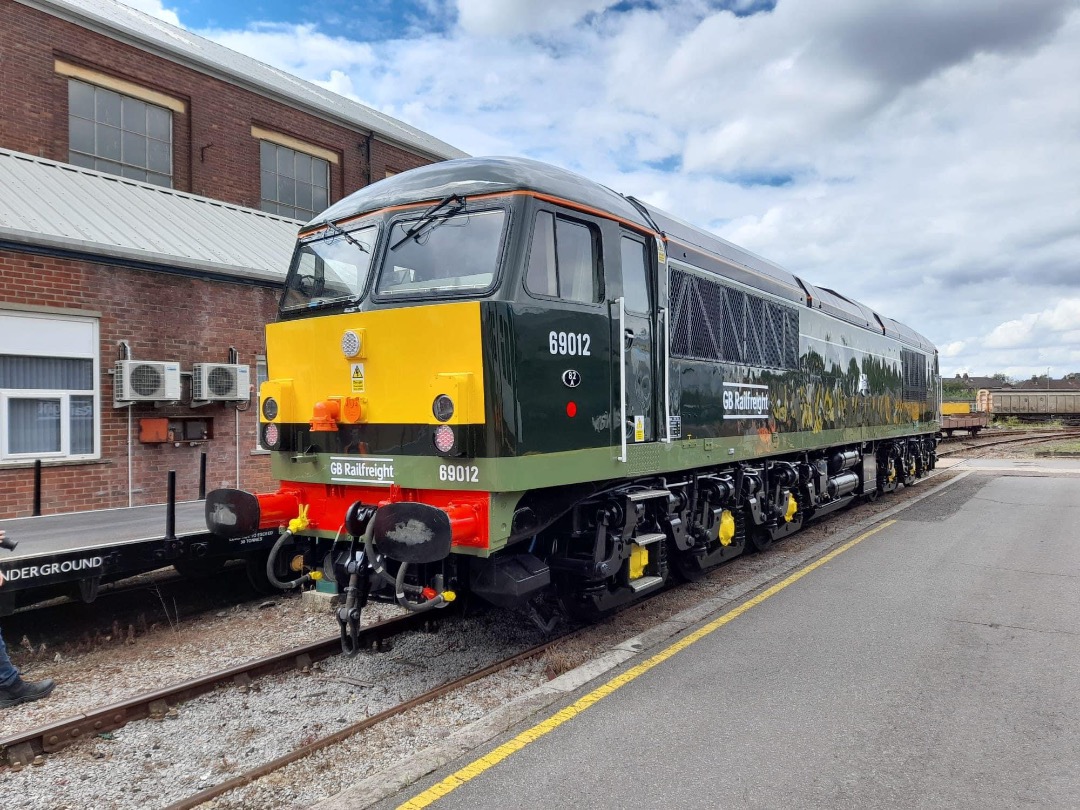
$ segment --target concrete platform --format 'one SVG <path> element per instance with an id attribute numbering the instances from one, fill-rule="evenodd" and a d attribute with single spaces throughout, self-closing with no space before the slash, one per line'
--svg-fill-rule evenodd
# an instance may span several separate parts
<path id="1" fill-rule="evenodd" d="M 3 563 L 12 563 L 37 557 L 78 550 L 101 549 L 117 545 L 164 538 L 166 527 L 166 504 L 88 511 L 0 520 L 0 528 L 6 531 L 9 538 L 19 543 L 14 552 L 1 552 Z M 175 533 L 177 537 L 206 533 L 204 500 L 176 503 L 175 522 Z"/>
<path id="2" fill-rule="evenodd" d="M 1077 462 L 1047 465 L 1051 475 L 1024 476 L 1025 464 L 994 464 L 992 474 L 976 473 L 896 514 L 894 520 L 818 567 L 717 620 L 673 647 L 631 658 L 613 680 L 610 673 L 547 710 L 377 807 L 571 807 L 953 807 L 1080 806 L 1080 543 L 1075 528 L 1080 509 Z M 364 807 L 363 797 L 346 791 L 324 806 Z"/>

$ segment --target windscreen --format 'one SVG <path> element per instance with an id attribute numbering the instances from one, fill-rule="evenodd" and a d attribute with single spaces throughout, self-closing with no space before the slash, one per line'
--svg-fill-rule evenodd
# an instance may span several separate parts
<path id="1" fill-rule="evenodd" d="M 498 267 L 506 211 L 498 209 L 422 219 L 397 221 L 393 226 L 387 243 L 388 248 L 383 258 L 377 289 L 379 296 L 407 297 L 413 296 L 452 295 L 488 290 L 494 283 Z"/>
<path id="2" fill-rule="evenodd" d="M 367 282 L 378 232 L 377 226 L 369 225 L 345 231 L 332 225 L 322 236 L 300 243 L 286 281 L 286 287 L 281 306 L 282 311 L 294 312 L 340 301 L 352 301 L 361 295 Z"/>

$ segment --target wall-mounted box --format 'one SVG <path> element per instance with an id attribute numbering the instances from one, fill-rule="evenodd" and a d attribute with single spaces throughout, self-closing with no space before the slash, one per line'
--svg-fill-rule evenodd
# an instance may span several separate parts
<path id="1" fill-rule="evenodd" d="M 171 418 L 139 418 L 139 441 L 143 443 L 186 443 L 207 441 L 213 438 L 213 419 L 201 417 L 175 417 Z"/>

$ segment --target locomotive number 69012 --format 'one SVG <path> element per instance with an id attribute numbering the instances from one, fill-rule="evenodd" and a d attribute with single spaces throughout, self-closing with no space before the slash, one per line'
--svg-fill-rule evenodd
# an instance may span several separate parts
<path id="1" fill-rule="evenodd" d="M 549 350 L 552 355 L 587 356 L 591 356 L 591 336 L 586 333 L 578 333 L 557 331 L 550 331 L 549 336 Z"/>

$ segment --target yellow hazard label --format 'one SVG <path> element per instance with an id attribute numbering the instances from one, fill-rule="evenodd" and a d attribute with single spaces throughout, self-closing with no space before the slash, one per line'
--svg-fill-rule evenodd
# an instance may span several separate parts
<path id="1" fill-rule="evenodd" d="M 634 438 L 635 442 L 641 442 L 645 440 L 645 418 L 641 415 L 636 415 L 634 418 Z"/>
<path id="2" fill-rule="evenodd" d="M 351 363 L 351 389 L 352 393 L 365 393 L 365 369 L 363 363 Z"/>

